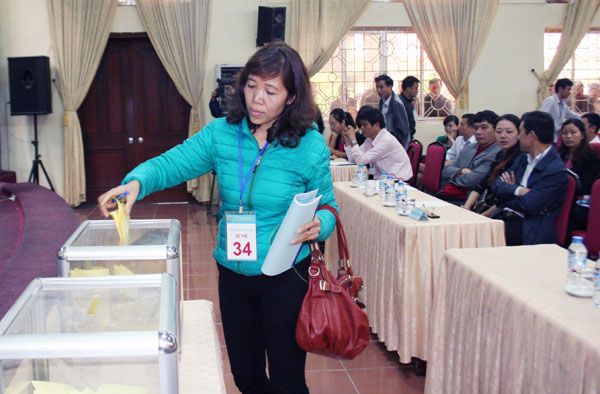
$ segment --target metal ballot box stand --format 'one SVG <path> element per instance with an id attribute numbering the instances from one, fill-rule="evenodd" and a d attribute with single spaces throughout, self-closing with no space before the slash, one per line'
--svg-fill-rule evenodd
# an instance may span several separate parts
<path id="1" fill-rule="evenodd" d="M 175 219 L 150 219 L 146 220 L 130 220 L 129 244 L 122 244 L 113 220 L 87 220 L 82 223 L 61 248 L 58 253 L 58 272 L 61 277 L 86 276 L 122 275 L 161 273 L 165 272 L 171 274 L 176 280 L 180 288 L 180 299 L 182 299 L 183 286 L 180 281 L 181 263 L 181 226 L 179 221 Z"/>
<path id="2" fill-rule="evenodd" d="M 178 336 L 179 324 L 176 311 L 180 310 L 176 282 L 170 274 L 73 278 L 45 278 L 33 280 L 0 322 L 0 393 L 85 393 L 178 394 Z"/>

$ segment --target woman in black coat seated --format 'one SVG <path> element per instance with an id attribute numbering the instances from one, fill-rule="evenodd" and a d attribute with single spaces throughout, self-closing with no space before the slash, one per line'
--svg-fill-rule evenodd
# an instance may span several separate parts
<path id="1" fill-rule="evenodd" d="M 582 121 L 578 119 L 568 119 L 562 124 L 560 136 L 562 144 L 558 149 L 559 154 L 565 163 L 566 167 L 577 175 L 579 179 L 577 191 L 576 193 L 578 202 L 573 208 L 570 219 L 570 229 L 573 230 L 585 229 L 587 225 L 587 219 L 589 208 L 584 206 L 580 205 L 583 196 L 589 196 L 594 182 L 598 178 L 600 171 L 600 160 L 593 149 L 589 145 L 586 139 L 585 127 Z"/>
<path id="2" fill-rule="evenodd" d="M 516 116 L 512 114 L 507 114 L 500 117 L 497 123 L 495 131 L 496 138 L 496 142 L 502 149 L 497 155 L 490 172 L 470 193 L 467 200 L 463 206 L 464 208 L 481 214 L 485 216 L 490 217 L 497 209 L 496 203 L 498 199 L 491 193 L 491 186 L 496 179 L 500 175 L 511 167 L 516 157 L 520 155 L 519 141 L 518 137 L 519 131 L 520 119 Z"/>

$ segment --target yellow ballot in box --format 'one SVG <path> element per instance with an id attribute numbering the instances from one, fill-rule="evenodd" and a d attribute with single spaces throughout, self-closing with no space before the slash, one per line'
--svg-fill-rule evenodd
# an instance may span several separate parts
<path id="1" fill-rule="evenodd" d="M 125 212 L 125 204 L 120 200 L 116 200 L 117 204 L 117 209 L 110 212 L 109 213 L 114 220 L 120 239 L 120 245 L 129 245 L 129 235 L 130 219 L 130 215 Z"/>
<path id="2" fill-rule="evenodd" d="M 178 315 L 179 307 L 176 283 L 173 276 L 167 274 L 127 275 L 97 277 L 41 278 L 33 280 L 0 322 L 0 394 L 178 394 L 178 350 L 180 342 L 180 332 Z"/>
<path id="3" fill-rule="evenodd" d="M 85 220 L 62 246 L 58 253 L 58 272 L 61 277 L 83 277 L 117 275 L 115 276 L 161 273 L 165 272 L 171 274 L 180 286 L 181 258 L 181 226 L 178 220 L 172 219 L 130 219 L 124 216 L 124 205 L 118 201 L 119 208 L 113 212 L 114 220 Z"/>

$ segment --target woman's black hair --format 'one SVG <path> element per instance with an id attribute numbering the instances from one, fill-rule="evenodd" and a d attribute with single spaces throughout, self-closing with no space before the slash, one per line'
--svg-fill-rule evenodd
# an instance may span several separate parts
<path id="1" fill-rule="evenodd" d="M 344 110 L 340 108 L 335 108 L 330 112 L 330 116 L 333 116 L 336 120 L 336 121 L 340 123 L 346 123 L 344 124 L 348 126 L 348 125 L 354 127 L 352 128 L 357 128 L 356 124 L 352 116 L 349 112 L 344 112 Z"/>
<path id="2" fill-rule="evenodd" d="M 584 123 L 578 119 L 567 119 L 562 125 L 559 134 L 559 138 L 562 138 L 562 131 L 565 126 L 569 125 L 573 125 L 579 129 L 583 137 L 582 141 L 572 154 L 571 162 L 575 165 L 580 164 L 580 161 L 587 151 L 592 150 L 587 140 Z M 558 152 L 561 158 L 568 158 L 570 153 L 570 148 L 566 147 L 564 143 L 558 148 Z"/>
<path id="3" fill-rule="evenodd" d="M 285 106 L 282 112 L 267 133 L 267 141 L 277 143 L 292 148 L 297 146 L 301 137 L 305 135 L 307 130 L 311 129 L 316 118 L 316 106 L 312 95 L 308 73 L 298 53 L 288 45 L 282 42 L 275 42 L 266 45 L 257 51 L 248 61 L 239 74 L 235 86 L 235 91 L 230 100 L 227 122 L 231 124 L 239 124 L 248 114 L 244 93 L 244 89 L 249 75 L 255 75 L 264 78 L 273 78 L 281 76 L 289 98 L 294 97 L 294 101 Z M 251 128 L 256 128 L 256 125 L 251 125 Z"/>
<path id="4" fill-rule="evenodd" d="M 508 164 L 513 162 L 516 157 L 521 153 L 519 140 L 517 139 L 516 144 L 511 147 L 503 152 L 502 157 L 500 161 L 491 171 L 490 176 L 488 180 L 488 185 L 491 186 L 498 176 L 504 171 Z M 520 119 L 516 115 L 510 114 L 506 114 L 499 117 L 496 123 L 496 126 L 500 121 L 505 120 L 510 121 L 516 128 L 518 135 L 520 124 Z"/>
<path id="5" fill-rule="evenodd" d="M 443 119 L 443 124 L 445 127 L 448 123 L 453 122 L 457 126 L 459 125 L 459 121 L 457 117 L 453 115 L 450 115 Z"/>

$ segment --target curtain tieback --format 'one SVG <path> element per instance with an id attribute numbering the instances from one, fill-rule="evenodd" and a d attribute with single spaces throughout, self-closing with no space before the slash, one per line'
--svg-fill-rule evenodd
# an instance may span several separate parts
<path id="1" fill-rule="evenodd" d="M 65 109 L 65 110 L 62 122 L 64 128 L 69 126 L 69 112 L 74 112 L 76 111 L 72 110 Z"/>

